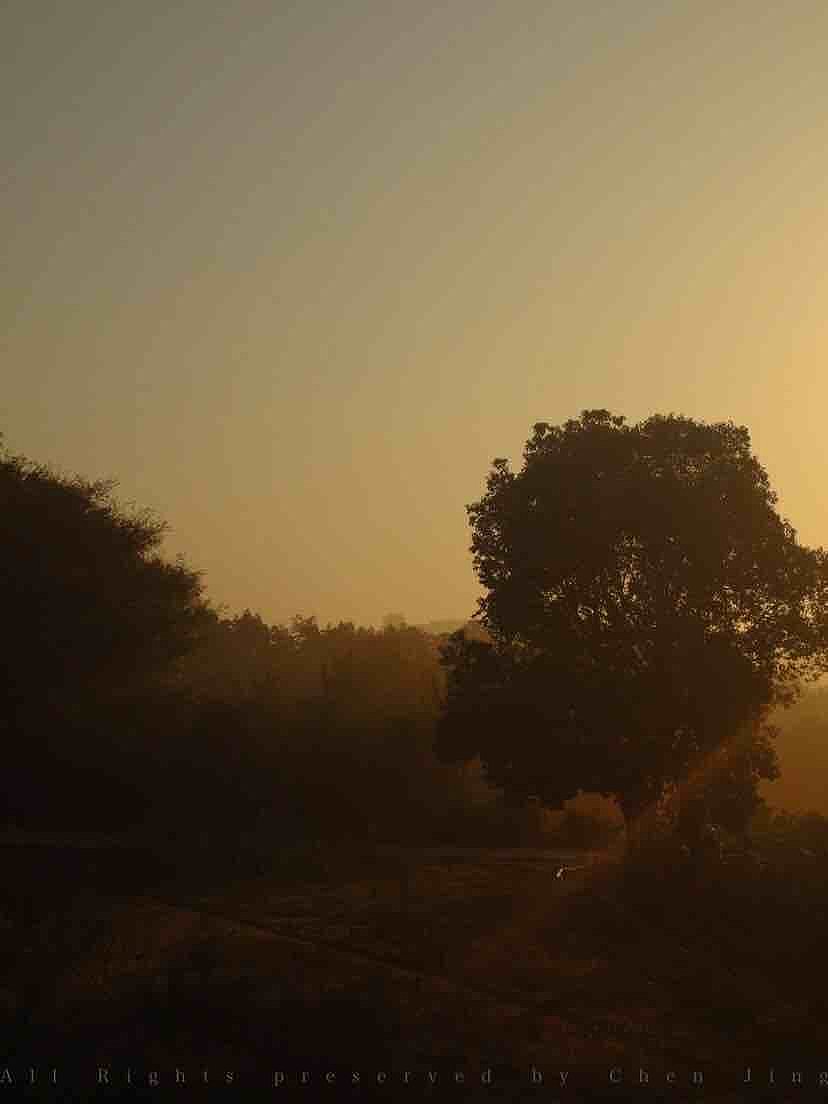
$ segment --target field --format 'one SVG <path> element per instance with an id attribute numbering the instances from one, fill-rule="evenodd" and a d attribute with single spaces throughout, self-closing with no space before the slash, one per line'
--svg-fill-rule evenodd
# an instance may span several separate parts
<path id="1" fill-rule="evenodd" d="M 20 1088 L 36 1067 L 36 1085 L 47 1099 L 84 1099 L 83 1092 L 134 1098 L 166 1088 L 197 1093 L 253 1086 L 308 1096 L 314 1087 L 330 1099 L 357 1088 L 391 1098 L 434 1093 L 502 1099 L 630 1099 L 764 1100 L 772 1066 L 776 1093 L 799 1072 L 813 1095 L 828 1060 L 824 968 L 817 938 L 803 925 L 799 938 L 768 946 L 772 908 L 756 896 L 763 885 L 698 881 L 689 887 L 666 875 L 630 892 L 613 853 L 510 849 L 415 849 L 345 844 L 231 855 L 214 846 L 156 849 L 97 841 L 17 838 L 3 845 L 2 1007 L 5 1079 Z M 563 880 L 554 876 L 561 861 L 574 868 Z M 753 908 L 758 923 L 750 930 L 741 921 Z M 785 907 L 796 930 L 796 901 Z"/>

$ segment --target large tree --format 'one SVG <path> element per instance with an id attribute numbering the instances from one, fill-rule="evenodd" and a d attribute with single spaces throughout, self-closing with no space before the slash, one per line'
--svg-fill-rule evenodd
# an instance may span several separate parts
<path id="1" fill-rule="evenodd" d="M 824 551 L 801 546 L 792 527 L 779 516 L 766 472 L 751 451 L 748 431 L 731 423 L 708 424 L 677 416 L 654 416 L 634 426 L 604 410 L 592 410 L 558 427 L 539 422 L 527 443 L 521 472 L 513 473 L 505 460 L 495 460 L 482 499 L 468 507 L 475 570 L 486 591 L 477 614 L 491 637 L 487 643 L 456 634 L 444 653 L 450 681 L 436 750 L 448 760 L 481 756 L 489 779 L 517 802 L 533 796 L 556 808 L 583 789 L 615 797 L 629 823 L 747 726 L 765 752 L 752 758 L 757 768 L 746 773 L 752 784 L 776 771 L 763 723 L 771 706 L 791 700 L 800 681 L 828 669 L 828 560 Z"/>
<path id="2" fill-rule="evenodd" d="M 192 648 L 215 617 L 203 598 L 200 576 L 180 562 L 168 563 L 158 551 L 165 525 L 147 514 L 123 508 L 113 498 L 113 483 L 65 477 L 23 458 L 0 452 L 0 606 L 4 615 L 0 651 L 0 737 L 4 742 L 5 817 L 20 820 L 41 818 L 47 810 L 57 820 L 60 806 L 80 815 L 86 805 L 95 820 L 88 794 L 94 790 L 96 807 L 106 797 L 115 811 L 128 799 L 125 762 L 132 761 L 124 744 L 130 728 L 157 730 L 158 698 L 174 686 L 176 661 Z M 136 736 L 131 757 L 142 764 L 151 758 L 150 748 Z"/>
<path id="3" fill-rule="evenodd" d="M 203 599 L 199 575 L 180 562 L 168 563 L 158 551 L 165 525 L 146 512 L 123 509 L 114 499 L 112 481 L 89 482 L 79 477 L 67 478 L 17 456 L 0 455 L 0 589 L 4 618 L 3 664 L 8 681 L 19 693 L 78 693 L 82 688 L 124 685 L 161 672 L 193 646 L 210 615 Z"/>

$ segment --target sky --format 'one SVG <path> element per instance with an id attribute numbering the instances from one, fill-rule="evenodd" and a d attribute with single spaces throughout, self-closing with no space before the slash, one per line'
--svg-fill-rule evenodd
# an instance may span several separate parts
<path id="1" fill-rule="evenodd" d="M 786 516 L 807 545 L 828 545 L 828 495 L 824 494 L 828 261 L 828 5 L 820 3 L 503 0 L 299 0 L 178 0 L 6 0 L 0 11 L 0 95 L 4 160 L 0 222 L 5 258 L 0 283 L 4 445 L 11 451 L 88 478 L 116 478 L 121 501 L 149 508 L 170 524 L 164 551 L 203 571 L 208 596 L 232 614 L 248 607 L 281 624 L 296 614 L 375 625 L 391 610 L 414 622 L 471 615 L 480 592 L 472 567 L 466 505 L 481 497 L 492 459 L 507 456 L 517 469 L 534 422 L 560 423 L 598 406 L 635 422 L 657 412 L 746 425 Z"/>

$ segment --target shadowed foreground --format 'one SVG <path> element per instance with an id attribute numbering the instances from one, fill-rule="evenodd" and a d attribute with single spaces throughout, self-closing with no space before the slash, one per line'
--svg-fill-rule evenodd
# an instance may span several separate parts
<path id="1" fill-rule="evenodd" d="M 824 974 L 812 892 L 792 875 L 784 910 L 771 872 L 741 881 L 731 874 L 634 880 L 602 853 L 470 849 L 318 848 L 285 852 L 262 872 L 230 871 L 216 851 L 161 860 L 149 850 L 41 843 L 4 845 L 3 972 L 4 1065 L 19 1086 L 32 1064 L 44 1080 L 53 1066 L 63 1087 L 92 1093 L 100 1069 L 106 1069 L 112 1095 L 137 1094 L 155 1072 L 161 1087 L 198 1090 L 233 1085 L 302 1089 L 302 1073 L 322 1091 L 331 1072 L 337 1096 L 359 1074 L 359 1087 L 397 1098 L 407 1070 L 418 1092 L 484 1093 L 495 1099 L 539 1098 L 541 1073 L 544 1099 L 638 1098 L 652 1088 L 685 1100 L 699 1094 L 692 1075 L 703 1075 L 705 1100 L 761 1099 L 771 1065 L 779 1082 L 799 1070 L 812 1093 L 828 1052 Z M 561 859 L 580 869 L 559 881 L 553 874 Z M 798 938 L 784 939 L 783 912 Z M 740 1085 L 747 1066 L 753 1069 L 751 1087 Z M 43 1084 L 42 1093 L 53 1098 L 61 1090 Z M 639 1086 L 641 1068 L 649 1076 L 649 1089 Z"/>

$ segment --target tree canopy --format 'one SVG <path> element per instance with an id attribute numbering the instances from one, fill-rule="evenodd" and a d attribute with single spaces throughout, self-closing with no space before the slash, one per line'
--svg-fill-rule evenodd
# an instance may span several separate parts
<path id="1" fill-rule="evenodd" d="M 22 458 L 0 453 L 0 602 L 5 620 L 0 655 L 0 734 L 4 739 L 5 818 L 20 822 L 46 815 L 59 819 L 83 813 L 102 820 L 136 807 L 138 800 L 126 761 L 140 762 L 138 737 L 129 751 L 125 745 L 130 727 L 152 728 L 158 724 L 150 698 L 174 679 L 176 661 L 192 647 L 215 616 L 203 599 L 200 576 L 180 562 L 167 563 L 158 552 L 164 526 L 149 515 L 123 509 L 113 498 L 114 483 L 64 477 Z"/>
<path id="2" fill-rule="evenodd" d="M 752 453 L 748 430 L 729 423 L 708 424 L 684 417 L 656 415 L 634 426 L 605 410 L 590 410 L 560 426 L 538 423 L 526 445 L 522 470 L 514 474 L 505 460 L 494 460 L 483 497 L 468 507 L 475 570 L 486 591 L 478 615 L 492 641 L 471 641 L 457 633 L 444 653 L 450 682 L 437 742 L 438 753 L 451 760 L 481 755 L 489 779 L 519 801 L 534 795 L 552 807 L 586 789 L 617 798 L 626 816 L 635 816 L 746 725 L 758 734 L 771 705 L 792 700 L 799 682 L 828 669 L 828 560 L 824 551 L 801 546 L 791 525 L 779 516 L 767 473 Z M 750 757 L 752 783 L 775 769 L 764 738 L 762 753 Z"/>
<path id="3" fill-rule="evenodd" d="M 200 576 L 180 562 L 167 563 L 158 552 L 165 525 L 146 512 L 131 512 L 120 507 L 113 498 L 114 483 L 63 477 L 17 456 L 0 455 L 0 590 L 5 623 L 3 662 L 9 693 L 28 695 L 33 684 L 37 695 L 77 696 L 85 687 L 95 693 L 159 674 L 194 645 L 212 615 L 203 600 Z"/>

